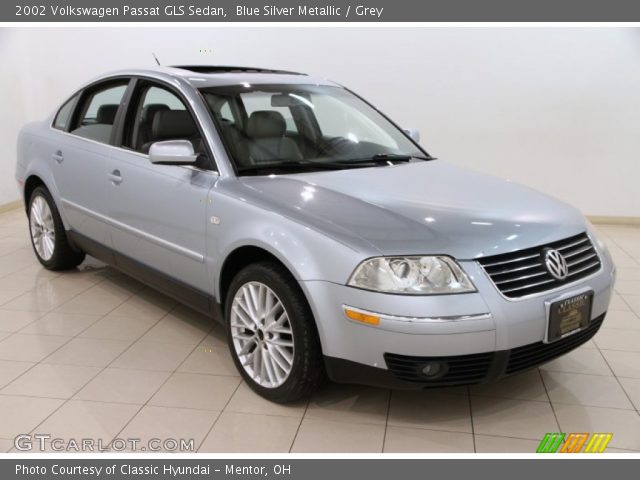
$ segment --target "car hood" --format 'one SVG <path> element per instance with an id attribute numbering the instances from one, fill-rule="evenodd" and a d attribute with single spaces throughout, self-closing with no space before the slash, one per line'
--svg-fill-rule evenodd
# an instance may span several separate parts
<path id="1" fill-rule="evenodd" d="M 255 202 L 263 207 L 301 222 L 314 229 L 357 247 L 366 244 L 385 255 L 446 254 L 461 259 L 470 259 L 513 251 L 550 242 L 585 231 L 585 221 L 580 212 L 564 203 L 529 188 L 501 179 L 458 167 L 441 160 L 415 162 L 391 166 L 263 177 L 242 177 L 240 182 L 244 197 L 255 197 Z"/>

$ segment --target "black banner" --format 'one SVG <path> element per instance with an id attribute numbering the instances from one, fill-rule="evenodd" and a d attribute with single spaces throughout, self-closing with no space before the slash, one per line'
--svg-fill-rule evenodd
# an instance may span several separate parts
<path id="1" fill-rule="evenodd" d="M 3 480 L 16 479 L 100 479 L 104 480 L 139 479 L 182 479 L 205 478 L 209 480 L 252 480 L 265 478 L 291 480 L 350 480 L 362 478 L 369 480 L 387 480 L 391 478 L 400 478 L 404 480 L 484 478 L 517 478 L 521 480 L 541 480 L 551 478 L 578 478 L 582 480 L 598 480 L 609 477 L 619 479 L 636 478 L 640 460 L 631 460 L 560 458 L 552 459 L 547 456 L 543 462 L 532 459 L 511 459 L 507 460 L 489 459 L 368 459 L 354 460 L 332 459 L 280 459 L 256 460 L 208 459 L 203 458 L 190 460 L 176 459 L 74 459 L 0 459 L 0 476 Z"/>
<path id="2" fill-rule="evenodd" d="M 508 0 L 300 0 L 267 0 L 260 2 L 252 0 L 44 0 L 17 0 L 0 2 L 0 21 L 5 22 L 560 22 L 629 22 L 640 21 L 640 3 L 627 0 L 540 0 L 536 1 Z"/>

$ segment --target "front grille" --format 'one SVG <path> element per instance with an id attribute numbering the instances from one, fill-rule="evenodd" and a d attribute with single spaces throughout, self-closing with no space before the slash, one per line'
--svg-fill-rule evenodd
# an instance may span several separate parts
<path id="1" fill-rule="evenodd" d="M 385 353 L 384 356 L 388 369 L 398 378 L 405 381 L 422 383 L 434 386 L 464 384 L 478 382 L 487 376 L 493 357 L 493 352 L 486 353 L 447 357 L 421 357 L 407 356 L 389 353 Z M 444 375 L 433 379 L 428 378 L 422 374 L 422 369 L 428 362 L 438 362 L 445 363 L 448 367 Z"/>
<path id="2" fill-rule="evenodd" d="M 588 276 L 598 271 L 601 265 L 598 255 L 586 232 L 572 237 L 540 246 L 499 255 L 483 258 L 478 260 L 497 288 L 505 296 L 511 298 L 517 298 L 553 289 Z M 558 280 L 551 276 L 544 264 L 544 254 L 547 249 L 554 249 L 558 251 L 565 257 L 568 267 L 568 277 L 564 280 Z"/>
<path id="3" fill-rule="evenodd" d="M 524 370 L 549 361 L 568 352 L 585 343 L 595 335 L 604 321 L 604 314 L 590 322 L 586 328 L 576 333 L 552 343 L 546 343 L 540 342 L 512 349 L 509 358 L 505 374 L 511 374 Z"/>

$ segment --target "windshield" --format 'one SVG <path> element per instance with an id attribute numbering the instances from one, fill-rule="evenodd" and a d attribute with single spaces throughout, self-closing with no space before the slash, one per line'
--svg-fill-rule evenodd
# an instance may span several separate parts
<path id="1" fill-rule="evenodd" d="M 355 95 L 340 87 L 309 85 L 244 85 L 208 88 L 201 90 L 239 174 L 249 175 L 368 167 L 431 159 L 428 155 L 413 143 L 407 136 L 376 110 Z"/>

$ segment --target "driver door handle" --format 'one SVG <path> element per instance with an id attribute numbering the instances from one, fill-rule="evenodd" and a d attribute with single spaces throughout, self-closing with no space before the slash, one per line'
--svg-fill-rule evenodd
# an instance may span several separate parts
<path id="1" fill-rule="evenodd" d="M 123 180 L 119 170 L 113 170 L 109 176 L 109 180 L 115 185 L 119 185 Z"/>

